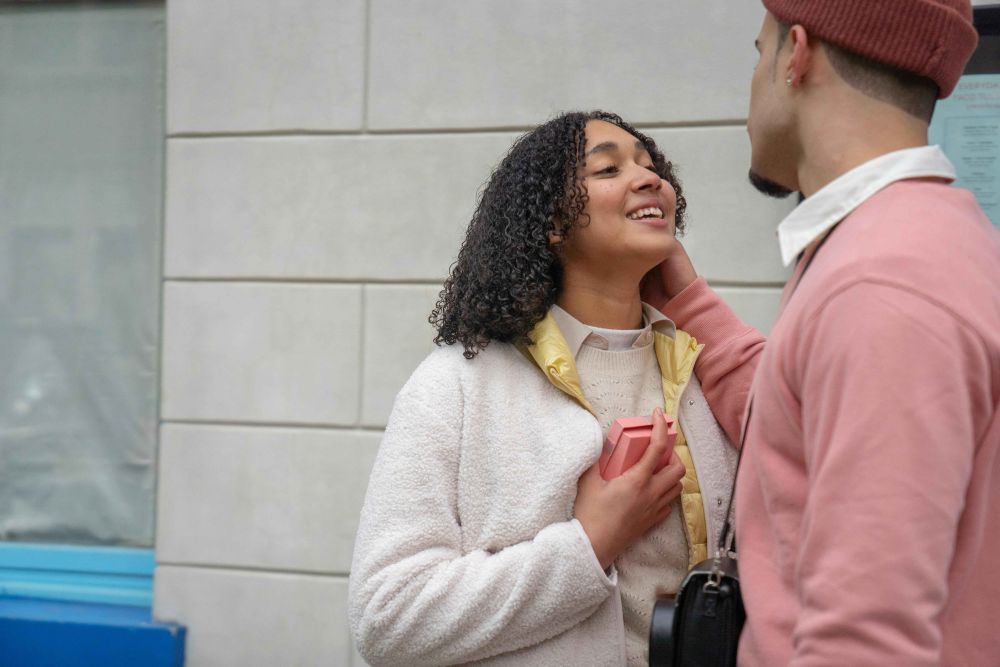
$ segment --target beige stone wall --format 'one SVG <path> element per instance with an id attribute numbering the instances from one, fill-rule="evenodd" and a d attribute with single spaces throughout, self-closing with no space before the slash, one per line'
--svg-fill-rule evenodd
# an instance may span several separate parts
<path id="1" fill-rule="evenodd" d="M 790 205 L 764 200 L 746 184 L 749 150 L 743 125 L 761 10 L 759 3 L 716 0 L 636 0 L 616 6 L 593 0 L 336 0 L 172 0 L 168 1 L 167 158 L 162 416 L 157 519 L 155 614 L 188 624 L 188 665 L 358 665 L 346 626 L 346 589 L 354 531 L 366 480 L 394 395 L 432 344 L 427 317 L 475 203 L 476 191 L 517 133 L 561 110 L 596 107 L 616 111 L 650 132 L 680 168 L 689 203 L 688 246 L 699 268 L 750 323 L 769 328 L 784 279 L 773 230 Z"/>

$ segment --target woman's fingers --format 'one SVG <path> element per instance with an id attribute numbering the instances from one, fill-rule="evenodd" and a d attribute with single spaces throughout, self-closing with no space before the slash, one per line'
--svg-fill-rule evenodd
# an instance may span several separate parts
<path id="1" fill-rule="evenodd" d="M 683 463 L 678 456 L 674 454 L 667 465 L 656 474 L 656 477 L 661 480 L 664 489 L 670 488 L 684 477 L 686 473 L 686 469 Z"/>
<path id="2" fill-rule="evenodd" d="M 662 410 L 656 409 L 653 415 L 653 430 L 649 445 L 640 460 L 621 476 L 609 481 L 603 480 L 597 462 L 585 471 L 579 479 L 574 512 L 588 536 L 599 560 L 605 568 L 617 555 L 654 526 L 669 516 L 672 503 L 681 493 L 681 481 L 686 471 L 678 456 L 669 453 L 668 425 Z M 664 458 L 669 459 L 667 465 L 657 472 Z"/>
<path id="3" fill-rule="evenodd" d="M 683 485 L 680 481 L 669 489 L 665 497 L 668 498 L 671 503 L 675 500 L 682 494 Z"/>
<path id="4" fill-rule="evenodd" d="M 672 510 L 672 503 L 667 503 L 658 511 L 654 525 L 654 526 L 662 522 L 668 518 Z"/>
<path id="5" fill-rule="evenodd" d="M 657 524 L 669 515 L 674 503 L 681 494 L 682 484 L 677 484 L 670 488 L 667 493 L 663 495 L 658 499 L 656 507 L 656 519 L 653 525 Z"/>
<path id="6" fill-rule="evenodd" d="M 667 435 L 668 427 L 661 408 L 655 408 L 652 415 L 653 427 L 649 444 L 641 459 L 632 467 L 637 469 L 646 477 L 653 475 L 667 451 L 669 445 Z"/>
<path id="7" fill-rule="evenodd" d="M 596 462 L 582 474 L 578 480 L 578 495 L 584 493 L 584 489 L 595 489 L 605 483 L 600 473 L 600 469 L 599 462 Z"/>

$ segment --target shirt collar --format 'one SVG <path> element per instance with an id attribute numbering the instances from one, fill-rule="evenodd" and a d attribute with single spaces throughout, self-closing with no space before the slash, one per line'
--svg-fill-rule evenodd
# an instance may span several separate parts
<path id="1" fill-rule="evenodd" d="M 778 234 L 783 263 L 787 267 L 811 243 L 879 191 L 894 182 L 905 179 L 935 177 L 953 181 L 956 177 L 955 168 L 938 146 L 923 146 L 891 152 L 866 162 L 843 174 L 800 203 L 778 226 Z"/>
<path id="2" fill-rule="evenodd" d="M 608 349 L 608 343 L 606 339 L 557 305 L 553 305 L 551 309 L 552 314 L 575 359 L 584 344 L 589 344 L 602 349 Z M 648 344 L 652 341 L 653 331 L 661 333 L 673 338 L 675 334 L 675 326 L 673 322 L 659 311 L 648 304 L 642 302 L 643 320 L 643 328 L 632 347 L 637 348 Z"/>

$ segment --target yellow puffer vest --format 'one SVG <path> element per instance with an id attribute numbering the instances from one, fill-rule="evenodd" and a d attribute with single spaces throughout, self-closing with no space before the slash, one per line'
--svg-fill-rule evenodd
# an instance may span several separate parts
<path id="1" fill-rule="evenodd" d="M 678 433 L 675 445 L 675 451 L 685 466 L 686 473 L 682 483 L 681 504 L 689 552 L 689 567 L 707 558 L 707 531 L 702 496 L 694 464 L 677 416 L 680 398 L 690 379 L 697 359 L 703 347 L 687 333 L 677 329 L 674 338 L 654 331 L 654 349 L 660 369 L 665 413 L 674 419 Z M 523 348 L 522 352 L 536 363 L 553 385 L 571 397 L 593 414 L 594 410 L 584 396 L 574 358 L 562 333 L 550 311 L 533 329 L 529 335 L 534 344 Z"/>

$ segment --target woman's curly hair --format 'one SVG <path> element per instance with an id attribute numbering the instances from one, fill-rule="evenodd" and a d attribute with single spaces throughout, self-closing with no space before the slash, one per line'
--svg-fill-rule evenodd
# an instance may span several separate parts
<path id="1" fill-rule="evenodd" d="M 492 340 L 530 344 L 529 333 L 555 302 L 562 286 L 562 270 L 557 250 L 550 242 L 550 232 L 556 232 L 564 243 L 574 227 L 589 224 L 584 212 L 588 199 L 581 171 L 585 158 L 585 125 L 590 120 L 602 120 L 622 128 L 642 142 L 653 161 L 654 170 L 674 188 L 677 200 L 675 218 L 677 233 L 683 232 L 686 203 L 672 165 L 651 139 L 614 114 L 601 111 L 564 113 L 518 138 L 488 180 L 480 196 L 456 262 L 452 266 L 429 321 L 437 329 L 436 344 L 463 343 L 465 357 L 471 359 Z"/>

